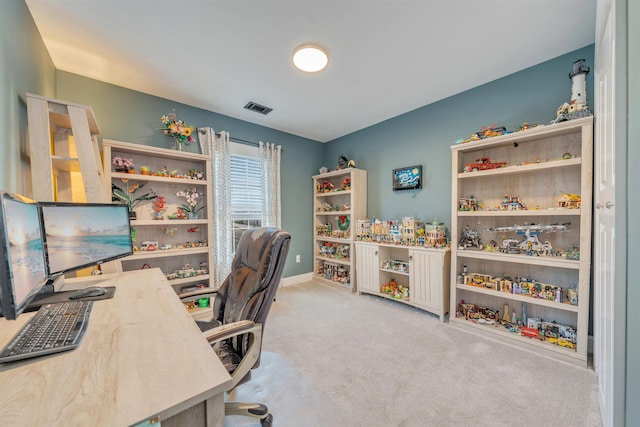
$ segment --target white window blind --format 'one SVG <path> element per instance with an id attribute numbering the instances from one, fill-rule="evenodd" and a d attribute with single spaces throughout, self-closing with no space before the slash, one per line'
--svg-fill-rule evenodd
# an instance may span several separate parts
<path id="1" fill-rule="evenodd" d="M 231 209 L 231 213 L 234 241 L 234 252 L 241 235 L 247 229 L 261 226 L 262 208 L 261 176 L 260 159 L 256 156 L 252 156 L 240 154 L 231 154 L 230 161 Z"/>

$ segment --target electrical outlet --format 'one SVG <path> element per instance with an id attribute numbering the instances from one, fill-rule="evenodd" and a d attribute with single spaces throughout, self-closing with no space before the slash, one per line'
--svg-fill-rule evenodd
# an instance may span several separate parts
<path id="1" fill-rule="evenodd" d="M 296 255 L 296 263 L 300 263 L 301 261 L 301 257 L 300 255 Z"/>

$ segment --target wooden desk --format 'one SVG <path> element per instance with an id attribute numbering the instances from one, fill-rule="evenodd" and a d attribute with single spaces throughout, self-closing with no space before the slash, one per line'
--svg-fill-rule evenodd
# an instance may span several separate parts
<path id="1" fill-rule="evenodd" d="M 224 391 L 231 386 L 231 378 L 158 268 L 100 276 L 97 280 L 104 279 L 103 286 L 117 286 L 114 299 L 95 301 L 86 333 L 79 347 L 68 352 L 0 365 L 0 425 L 5 426 L 130 426 L 158 417 L 164 425 L 196 425 L 184 421 L 185 412 L 206 414 L 208 426 L 222 426 L 224 414 Z M 33 314 L 22 314 L 15 322 L 0 318 L 0 349 Z"/>

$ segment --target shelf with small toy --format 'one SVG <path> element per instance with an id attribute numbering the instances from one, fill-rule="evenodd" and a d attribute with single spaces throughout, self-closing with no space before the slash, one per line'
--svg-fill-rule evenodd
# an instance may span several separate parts
<path id="1" fill-rule="evenodd" d="M 355 168 L 345 168 L 313 176 L 314 204 L 313 208 L 314 218 L 314 258 L 315 266 L 313 278 L 319 281 L 338 285 L 349 288 L 354 291 L 355 268 L 352 254 L 354 253 L 352 226 L 358 218 L 366 217 L 366 185 L 367 175 L 366 171 Z"/>
<path id="2" fill-rule="evenodd" d="M 211 250 L 208 244 L 212 239 L 212 233 L 208 218 L 213 211 L 209 195 L 211 191 L 207 173 L 210 169 L 210 157 L 200 154 L 141 145 L 104 139 L 103 144 L 103 156 L 105 175 L 112 186 L 113 200 L 129 206 L 135 251 L 132 256 L 118 260 L 123 271 L 151 267 L 160 267 L 171 281 L 178 279 L 185 283 L 198 283 L 209 286 L 211 278 L 207 268 L 213 261 Z"/>
<path id="3" fill-rule="evenodd" d="M 571 349 L 548 342 L 526 347 L 543 352 L 560 353 L 576 364 L 585 365 L 587 356 L 590 274 L 593 118 L 586 117 L 452 146 L 452 257 L 451 280 L 452 285 L 451 312 L 456 310 L 461 301 L 496 310 L 508 308 L 531 317 L 555 321 L 573 328 L 575 335 Z M 520 344 L 529 343 L 529 339 L 484 322 L 456 316 L 451 319 L 452 323 L 482 331 L 501 332 L 501 336 Z M 520 291 L 520 285 L 525 286 L 525 292 Z"/>
<path id="4" fill-rule="evenodd" d="M 450 252 L 448 247 L 437 248 L 414 245 L 403 245 L 360 240 L 356 242 L 356 262 L 358 274 L 358 292 L 388 298 L 427 311 L 436 315 L 443 321 L 449 312 L 449 266 Z"/>

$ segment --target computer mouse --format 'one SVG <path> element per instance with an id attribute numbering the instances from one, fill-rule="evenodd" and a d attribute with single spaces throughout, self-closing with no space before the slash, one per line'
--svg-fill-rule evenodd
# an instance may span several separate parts
<path id="1" fill-rule="evenodd" d="M 76 291 L 69 296 L 70 300 L 80 299 L 90 297 L 95 297 L 104 295 L 108 291 L 103 287 L 93 286 L 87 288 L 81 289 Z"/>

